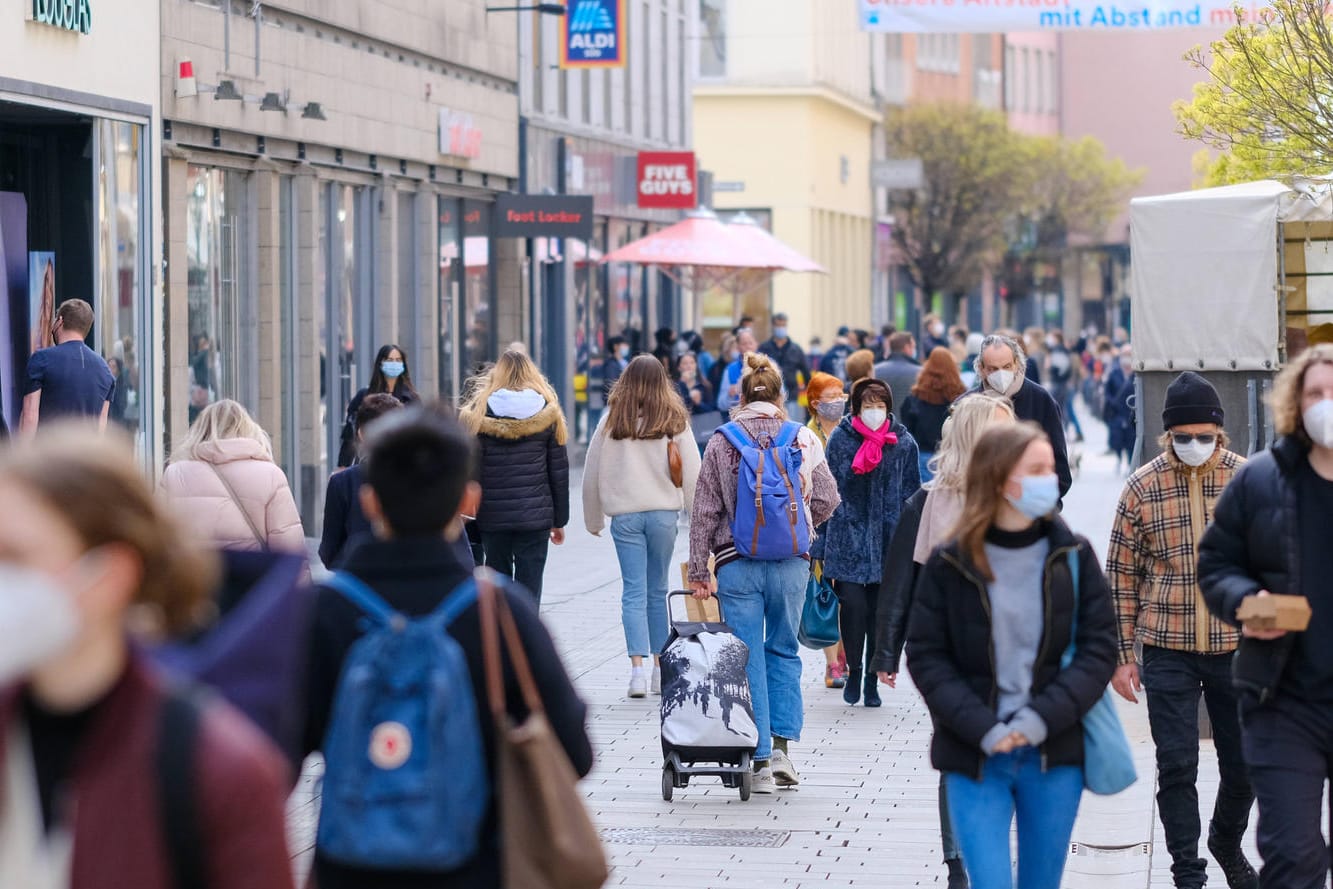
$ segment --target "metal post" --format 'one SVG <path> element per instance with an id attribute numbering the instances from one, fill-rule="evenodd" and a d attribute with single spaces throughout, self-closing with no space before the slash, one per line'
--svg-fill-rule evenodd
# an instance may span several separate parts
<path id="1" fill-rule="evenodd" d="M 572 378 L 569 372 L 566 297 L 567 291 L 565 250 L 564 239 L 552 239 L 553 266 L 550 278 L 551 287 L 544 304 L 544 325 L 546 344 L 544 355 L 548 378 L 560 398 L 568 419 L 573 423 L 573 403 Z M 556 192 L 565 195 L 567 188 L 568 141 L 566 137 L 557 137 L 555 141 L 556 157 Z"/>

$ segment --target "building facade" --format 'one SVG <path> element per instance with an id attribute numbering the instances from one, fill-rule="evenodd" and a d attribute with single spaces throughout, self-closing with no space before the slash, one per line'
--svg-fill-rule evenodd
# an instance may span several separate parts
<path id="1" fill-rule="evenodd" d="M 524 333 L 518 241 L 490 239 L 490 215 L 495 196 L 514 188 L 519 174 L 517 52 L 514 15 L 487 15 L 484 0 L 361 0 L 337 4 L 308 0 L 257 3 L 161 0 L 161 94 L 165 207 L 166 433 L 175 439 L 208 402 L 231 397 L 246 405 L 273 436 L 276 455 L 292 483 L 308 534 L 319 528 L 325 480 L 337 464 L 348 402 L 370 379 L 380 347 L 391 342 L 403 348 L 412 382 L 425 397 L 456 397 L 469 371 Z"/>
<path id="2" fill-rule="evenodd" d="M 162 456 L 163 381 L 159 372 L 164 347 L 161 263 L 159 60 L 155 52 L 159 29 L 157 0 L 117 3 L 89 0 L 69 3 L 29 0 L 6 4 L 0 15 L 0 263 L 8 309 L 0 314 L 0 404 L 9 427 L 17 426 L 24 366 L 31 351 L 49 345 L 53 307 L 69 298 L 82 298 L 93 305 L 97 321 L 88 343 L 111 362 L 119 380 L 111 418 L 133 435 L 146 466 L 157 465 Z M 145 47 L 143 52 L 126 52 L 127 47 Z"/>

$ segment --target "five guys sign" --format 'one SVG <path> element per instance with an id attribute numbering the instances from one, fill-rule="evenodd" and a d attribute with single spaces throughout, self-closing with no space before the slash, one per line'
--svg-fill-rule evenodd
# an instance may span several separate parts
<path id="1" fill-rule="evenodd" d="M 696 164 L 695 155 L 691 152 L 639 152 L 637 159 L 637 206 L 641 208 L 674 209 L 694 209 L 697 205 Z"/>

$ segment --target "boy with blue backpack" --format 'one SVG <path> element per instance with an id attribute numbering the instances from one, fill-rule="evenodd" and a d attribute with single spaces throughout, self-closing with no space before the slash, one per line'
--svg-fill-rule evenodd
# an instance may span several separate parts
<path id="1" fill-rule="evenodd" d="M 809 554 L 813 530 L 832 516 L 839 503 L 838 489 L 824 458 L 823 446 L 809 429 L 786 418 L 782 376 L 770 359 L 755 352 L 743 357 L 739 408 L 709 441 L 704 453 L 691 519 L 689 582 L 696 598 L 707 598 L 714 593 L 710 562 L 716 575 L 716 590 L 729 625 L 749 649 L 748 676 L 759 740 L 755 754 L 754 793 L 770 793 L 799 783 L 799 776 L 788 755 L 788 741 L 799 740 L 804 718 L 800 686 L 801 664 L 797 632 L 810 567 Z"/>
<path id="2" fill-rule="evenodd" d="M 314 873 L 319 889 L 363 887 L 500 887 L 501 877 L 495 790 L 495 726 L 488 709 L 477 585 L 452 544 L 463 532 L 463 515 L 474 515 L 482 492 L 475 481 L 476 443 L 454 419 L 418 408 L 385 417 L 369 436 L 363 461 L 365 481 L 359 498 L 375 535 L 352 546 L 338 572 L 319 589 L 309 660 L 309 715 L 305 734 L 306 750 L 322 750 L 326 760 Z M 586 712 L 526 591 L 509 584 L 499 590 L 512 614 L 549 721 L 574 770 L 582 777 L 592 768 L 592 754 L 584 723 Z M 528 714 L 509 657 L 503 661 L 506 711 L 516 723 Z"/>

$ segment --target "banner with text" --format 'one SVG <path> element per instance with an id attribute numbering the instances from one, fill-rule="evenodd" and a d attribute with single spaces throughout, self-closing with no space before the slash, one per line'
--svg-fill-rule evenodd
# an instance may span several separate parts
<path id="1" fill-rule="evenodd" d="M 1226 0 L 1125 0 L 1116 3 L 1104 0 L 857 0 L 861 30 L 901 33 L 986 33 L 1046 31 L 1129 32 L 1161 29 L 1230 27 L 1237 22 L 1235 7 Z M 1267 7 L 1258 6 L 1241 10 L 1246 21 L 1260 21 Z"/>
<path id="2" fill-rule="evenodd" d="M 639 208 L 694 209 L 697 205 L 696 162 L 694 152 L 640 152 L 637 157 L 637 204 Z"/>
<path id="3" fill-rule="evenodd" d="M 625 45 L 628 17 L 626 0 L 573 0 L 566 5 L 566 11 L 560 27 L 559 54 L 561 69 L 579 69 L 623 67 L 626 63 Z"/>

